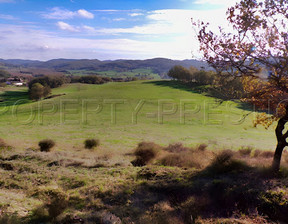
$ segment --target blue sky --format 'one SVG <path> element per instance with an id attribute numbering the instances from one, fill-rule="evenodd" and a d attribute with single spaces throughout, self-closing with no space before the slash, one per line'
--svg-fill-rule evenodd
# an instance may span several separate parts
<path id="1" fill-rule="evenodd" d="M 197 56 L 198 45 L 191 23 L 191 18 L 198 19 L 210 22 L 216 27 L 220 25 L 226 26 L 225 11 L 235 0 L 148 0 L 144 1 L 136 0 L 109 0 L 103 1 L 91 0 L 0 0 L 0 58 L 9 59 L 15 58 L 24 59 L 49 60 L 55 58 L 71 58 L 78 59 L 82 58 L 106 60 L 113 59 L 143 59 L 161 57 L 176 59 L 190 59 Z"/>

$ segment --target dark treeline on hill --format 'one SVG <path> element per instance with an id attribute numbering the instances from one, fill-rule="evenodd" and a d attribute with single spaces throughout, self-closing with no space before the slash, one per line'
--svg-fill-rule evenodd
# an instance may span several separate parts
<path id="1" fill-rule="evenodd" d="M 94 60 L 84 59 L 79 60 L 73 59 L 55 59 L 44 62 L 40 61 L 26 60 L 22 60 L 14 59 L 6 60 L 0 59 L 0 63 L 4 64 L 5 66 L 9 66 L 13 67 L 18 66 L 25 67 L 42 68 L 46 68 L 53 69 L 57 71 L 78 70 L 91 70 L 104 71 L 113 70 L 119 72 L 123 72 L 141 68 L 148 68 L 153 70 L 153 72 L 157 73 L 163 77 L 169 70 L 172 67 L 176 65 L 180 65 L 187 68 L 191 66 L 195 67 L 199 69 L 202 67 L 206 69 L 210 69 L 206 62 L 195 60 L 174 60 L 163 58 L 153 58 L 155 59 L 139 60 L 122 60 L 106 61 L 102 61 L 95 59 Z"/>
<path id="2" fill-rule="evenodd" d="M 180 65 L 176 65 L 171 68 L 167 73 L 168 77 L 181 82 L 189 86 L 205 86 L 204 91 L 211 93 L 213 95 L 226 100 L 229 99 L 239 99 L 244 97 L 245 93 L 242 82 L 242 78 L 238 77 L 232 77 L 228 75 L 220 75 L 212 70 L 208 71 L 201 68 L 200 70 L 192 66 L 188 69 Z"/>

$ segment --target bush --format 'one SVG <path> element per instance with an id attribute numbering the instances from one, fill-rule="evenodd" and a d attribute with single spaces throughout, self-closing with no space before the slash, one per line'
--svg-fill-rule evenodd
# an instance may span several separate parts
<path id="1" fill-rule="evenodd" d="M 212 155 L 212 152 L 207 150 L 208 151 L 197 149 L 199 148 L 193 149 L 188 149 L 187 147 L 186 151 L 175 152 L 169 153 L 169 154 L 165 156 L 159 161 L 161 165 L 168 166 L 180 167 L 193 168 L 201 169 L 206 167 L 210 164 Z"/>
<path id="2" fill-rule="evenodd" d="M 241 156 L 250 156 L 253 148 L 249 146 L 247 147 L 242 147 L 237 151 L 239 152 Z"/>
<path id="3" fill-rule="evenodd" d="M 211 164 L 208 168 L 208 171 L 210 171 L 210 174 L 213 175 L 218 175 L 224 173 L 232 172 L 236 171 L 240 171 L 248 168 L 248 167 L 244 162 L 233 159 L 234 153 L 232 150 L 223 150 L 217 155 L 215 157 Z"/>
<path id="4" fill-rule="evenodd" d="M 171 144 L 170 143 L 168 147 L 164 148 L 164 150 L 169 152 L 178 153 L 183 152 L 188 150 L 188 148 L 184 147 L 182 143 L 178 142 L 178 143 Z"/>
<path id="5" fill-rule="evenodd" d="M 198 153 L 194 153 L 191 151 L 192 152 L 188 152 L 176 154 L 175 153 L 171 154 L 168 155 L 161 159 L 160 164 L 166 166 L 180 167 L 193 168 L 202 168 L 202 156 L 204 155 L 199 155 Z"/>
<path id="6" fill-rule="evenodd" d="M 37 144 L 39 145 L 41 153 L 42 152 L 48 152 L 55 146 L 55 142 L 52 140 L 50 139 L 46 139 L 41 141 Z"/>
<path id="7" fill-rule="evenodd" d="M 260 155 L 261 157 L 268 158 L 273 158 L 274 154 L 274 152 L 272 151 L 262 151 Z"/>
<path id="8" fill-rule="evenodd" d="M 65 76 L 54 76 L 50 75 L 52 76 L 45 76 L 32 79 L 28 84 L 29 90 L 34 85 L 32 84 L 39 83 L 43 86 L 47 86 L 51 88 L 55 88 L 59 87 L 65 83 L 67 81 Z"/>
<path id="9" fill-rule="evenodd" d="M 201 151 L 205 151 L 207 149 L 208 145 L 203 143 L 204 144 L 199 144 L 196 148 L 196 150 Z"/>
<path id="10" fill-rule="evenodd" d="M 8 146 L 3 139 L 0 138 L 0 148 L 4 148 Z"/>
<path id="11" fill-rule="evenodd" d="M 93 148 L 98 146 L 100 145 L 100 141 L 97 139 L 86 139 L 84 142 L 85 148 L 88 149 L 93 149 Z"/>
<path id="12" fill-rule="evenodd" d="M 135 166 L 145 166 L 155 158 L 161 149 L 162 148 L 158 145 L 152 142 L 142 142 L 140 143 L 139 143 L 137 148 L 135 150 L 134 154 L 136 157 L 136 159 L 131 163 Z"/>
<path id="13" fill-rule="evenodd" d="M 43 86 L 42 84 L 38 83 L 34 83 L 29 90 L 29 95 L 30 99 L 35 100 L 39 100 L 44 97 L 48 96 L 51 92 L 51 90 L 49 86 Z"/>

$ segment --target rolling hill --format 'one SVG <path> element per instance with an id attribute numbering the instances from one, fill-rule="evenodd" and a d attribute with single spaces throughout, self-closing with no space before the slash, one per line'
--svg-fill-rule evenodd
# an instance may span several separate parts
<path id="1" fill-rule="evenodd" d="M 82 59 L 83 60 L 67 59 L 55 59 L 45 62 L 29 60 L 15 60 L 17 59 L 6 60 L 0 59 L 0 61 L 4 66 L 11 67 L 33 68 L 44 69 L 51 69 L 55 71 L 59 71 L 63 72 L 71 70 L 84 70 L 103 71 L 107 71 L 126 72 L 137 69 L 151 69 L 153 72 L 158 74 L 163 78 L 170 68 L 176 65 L 181 65 L 188 68 L 188 67 L 193 66 L 199 69 L 201 68 L 210 69 L 206 63 L 202 61 L 192 60 L 174 60 L 162 58 L 153 58 L 155 59 L 139 60 L 124 60 L 106 61 Z"/>

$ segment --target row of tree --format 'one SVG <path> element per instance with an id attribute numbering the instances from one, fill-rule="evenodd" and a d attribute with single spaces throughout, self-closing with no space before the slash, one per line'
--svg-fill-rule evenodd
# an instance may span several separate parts
<path id="1" fill-rule="evenodd" d="M 213 71 L 206 71 L 202 69 L 200 70 L 192 66 L 188 69 L 182 66 L 177 65 L 177 66 L 172 67 L 169 71 L 167 75 L 171 78 L 187 84 L 205 85 L 209 85 L 209 90 L 216 92 L 218 97 L 225 99 L 239 99 L 245 95 L 245 93 L 243 85 L 243 81 L 241 77 L 233 77 L 227 74 L 225 75 L 221 74 L 221 75 Z"/>
<path id="2" fill-rule="evenodd" d="M 176 65 L 169 70 L 167 75 L 172 78 L 183 82 L 194 82 L 199 84 L 206 85 L 213 84 L 213 83 L 215 79 L 215 73 L 211 71 L 198 70 L 198 69 L 192 66 L 188 69 L 182 66 L 178 65 Z"/>

